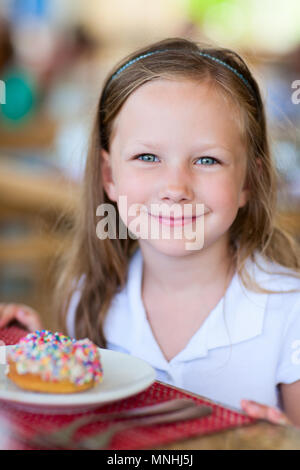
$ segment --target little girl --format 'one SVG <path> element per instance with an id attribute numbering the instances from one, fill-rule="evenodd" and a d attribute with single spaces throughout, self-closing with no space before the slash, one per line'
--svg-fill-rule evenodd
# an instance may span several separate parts
<path id="1" fill-rule="evenodd" d="M 74 242 L 64 257 L 55 295 L 55 311 L 60 311 L 68 335 L 80 338 L 88 336 L 100 346 L 138 356 L 151 364 L 156 370 L 158 379 L 274 422 L 300 424 L 300 263 L 299 248 L 291 236 L 278 225 L 276 210 L 277 180 L 268 142 L 264 109 L 258 85 L 242 58 L 233 51 L 222 48 L 203 48 L 188 40 L 177 38 L 163 40 L 135 52 L 120 63 L 108 77 L 102 90 L 87 160 L 80 207 L 74 230 Z M 1 306 L 0 328 L 15 317 L 31 330 L 41 327 L 37 313 L 24 306 L 10 304 Z M 162 236 L 162 229 L 168 229 L 167 237 Z"/>

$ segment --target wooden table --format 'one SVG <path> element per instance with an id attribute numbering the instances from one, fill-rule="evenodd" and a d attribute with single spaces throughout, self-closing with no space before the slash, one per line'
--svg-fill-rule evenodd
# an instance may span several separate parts
<path id="1" fill-rule="evenodd" d="M 158 450 L 257 450 L 300 450 L 300 429 L 292 426 L 287 426 L 275 425 L 264 420 L 260 420 L 253 424 L 231 430 L 227 430 L 219 433 L 215 433 L 211 435 L 195 437 L 180 441 L 164 446 L 156 448 Z M 214 402 L 198 395 L 190 394 L 204 399 L 213 403 Z"/>
<path id="2" fill-rule="evenodd" d="M 230 430 L 208 436 L 197 437 L 183 441 L 177 442 L 168 446 L 157 449 L 172 450 L 300 450 L 300 430 L 283 426 L 278 426 L 263 422 L 262 422 L 234 430 Z"/>

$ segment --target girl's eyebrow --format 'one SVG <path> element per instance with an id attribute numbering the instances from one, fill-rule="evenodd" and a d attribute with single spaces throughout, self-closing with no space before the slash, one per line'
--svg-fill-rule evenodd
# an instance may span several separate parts
<path id="1" fill-rule="evenodd" d="M 125 147 L 125 152 L 129 152 L 129 153 L 139 149 L 139 147 L 145 147 L 145 149 L 152 149 L 156 151 L 161 151 L 164 146 L 164 145 L 153 142 L 139 141 L 135 141 L 135 142 L 131 144 L 126 148 Z M 229 148 L 223 145 L 221 145 L 215 142 L 200 142 L 197 144 L 193 145 L 191 149 L 192 153 L 195 152 L 202 150 L 209 150 L 213 149 L 215 150 L 220 149 L 224 150 L 229 153 L 232 153 L 232 149 Z"/>
<path id="2" fill-rule="evenodd" d="M 134 151 L 140 147 L 144 147 L 148 149 L 151 148 L 152 148 L 157 151 L 162 148 L 161 147 L 161 146 L 153 142 L 149 142 L 135 141 L 135 142 L 129 145 L 125 149 L 126 152 L 130 152 Z"/>

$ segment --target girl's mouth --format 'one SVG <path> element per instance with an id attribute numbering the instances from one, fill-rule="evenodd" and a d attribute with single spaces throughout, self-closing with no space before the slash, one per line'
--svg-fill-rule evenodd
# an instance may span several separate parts
<path id="1" fill-rule="evenodd" d="M 190 217 L 182 217 L 176 218 L 169 216 L 171 217 L 164 217 L 159 215 L 157 216 L 150 213 L 151 217 L 153 217 L 157 220 L 159 220 L 159 223 L 164 225 L 173 226 L 180 226 L 192 223 L 193 222 L 202 215 Z"/>

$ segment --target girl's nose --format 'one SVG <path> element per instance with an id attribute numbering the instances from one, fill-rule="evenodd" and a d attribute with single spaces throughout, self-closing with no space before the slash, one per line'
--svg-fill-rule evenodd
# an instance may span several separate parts
<path id="1" fill-rule="evenodd" d="M 182 200 L 193 200 L 193 191 L 191 185 L 191 178 L 181 168 L 176 172 L 172 172 L 164 181 L 160 193 L 160 200 L 169 200 L 173 202 L 178 202 Z"/>

